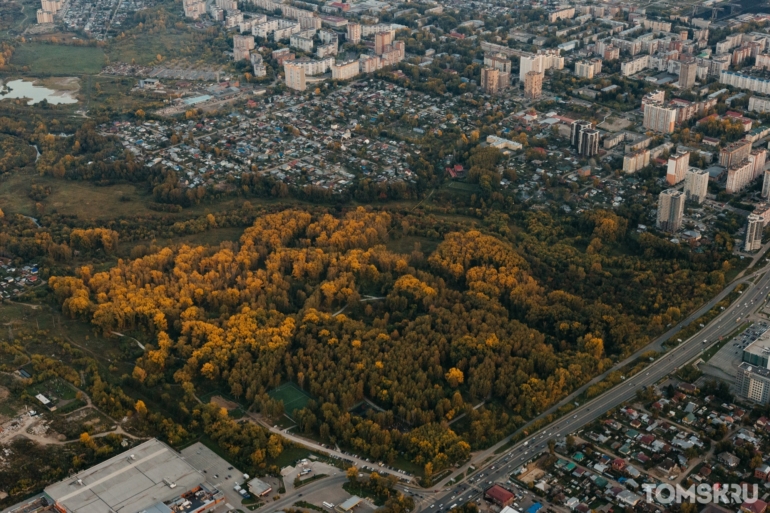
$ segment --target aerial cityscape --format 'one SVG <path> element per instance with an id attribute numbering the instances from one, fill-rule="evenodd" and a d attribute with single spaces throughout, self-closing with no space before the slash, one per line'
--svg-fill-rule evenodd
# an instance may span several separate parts
<path id="1" fill-rule="evenodd" d="M 631 513 L 770 513 L 770 2 L 763 0 L 472 0 L 2 0 L 0 21 L 0 513 Z"/>

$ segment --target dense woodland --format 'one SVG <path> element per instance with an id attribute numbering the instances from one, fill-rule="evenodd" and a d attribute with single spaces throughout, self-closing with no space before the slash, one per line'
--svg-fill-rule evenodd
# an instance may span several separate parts
<path id="1" fill-rule="evenodd" d="M 697 255 L 652 235 L 629 231 L 627 220 L 605 210 L 587 213 L 567 221 L 539 212 L 489 215 L 479 230 L 434 216 L 418 216 L 359 208 L 345 213 L 293 210 L 258 216 L 237 243 L 222 243 L 219 248 L 186 245 L 158 249 L 134 260 L 121 260 L 109 271 L 97 272 L 87 265 L 72 276 L 51 277 L 50 285 L 66 314 L 89 321 L 102 332 L 143 332 L 154 341 L 138 360 L 131 379 L 150 390 L 162 383 L 177 383 L 190 392 L 224 386 L 240 401 L 274 418 L 283 412 L 283 405 L 268 398 L 267 392 L 285 381 L 294 381 L 313 398 L 304 410 L 292 412 L 302 430 L 376 458 L 393 461 L 402 451 L 429 475 L 467 458 L 471 448 L 488 445 L 611 365 L 612 360 L 638 347 L 723 287 L 729 265 L 721 248 Z M 411 253 L 396 253 L 385 246 L 404 235 L 441 243 L 428 255 L 417 245 Z M 111 233 L 93 230 L 71 235 L 71 243 L 107 249 L 117 242 Z M 469 416 L 450 428 L 446 424 L 464 412 Z M 362 400 L 378 406 L 359 414 Z M 489 404 L 477 411 L 469 408 L 484 399 Z"/>

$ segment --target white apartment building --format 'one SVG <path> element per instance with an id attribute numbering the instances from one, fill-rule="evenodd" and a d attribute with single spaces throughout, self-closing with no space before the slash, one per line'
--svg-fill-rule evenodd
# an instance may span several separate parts
<path id="1" fill-rule="evenodd" d="M 290 46 L 301 50 L 305 52 L 310 53 L 313 51 L 314 43 L 313 39 L 316 33 L 315 29 L 309 29 L 297 33 L 290 36 Z"/>
<path id="2" fill-rule="evenodd" d="M 291 35 L 297 33 L 301 31 L 301 27 L 299 23 L 287 20 L 280 19 L 278 24 L 278 28 L 273 32 L 273 40 L 277 42 L 283 40 L 290 39 Z"/>
<path id="3" fill-rule="evenodd" d="M 591 60 L 583 60 L 575 62 L 575 75 L 581 78 L 591 79 L 596 75 L 601 72 L 601 59 L 593 59 Z"/>
<path id="4" fill-rule="evenodd" d="M 252 26 L 252 33 L 254 36 L 261 37 L 267 39 L 271 33 L 275 31 L 278 27 L 278 19 L 271 19 L 273 20 L 268 20 L 263 23 L 259 23 Z"/>
<path id="5" fill-rule="evenodd" d="M 687 200 L 701 204 L 706 198 L 708 187 L 709 176 L 708 171 L 690 166 L 685 175 L 684 192 Z"/>
<path id="6" fill-rule="evenodd" d="M 534 71 L 538 73 L 543 73 L 547 70 L 553 69 L 560 70 L 564 68 L 564 58 L 559 55 L 559 50 L 542 50 L 535 54 L 522 55 L 520 59 L 520 71 L 519 78 L 520 82 L 525 82 L 527 73 Z"/>
<path id="7" fill-rule="evenodd" d="M 316 50 L 316 55 L 320 58 L 324 58 L 328 56 L 332 56 L 337 55 L 338 51 L 338 47 L 336 42 L 332 43 L 319 45 Z"/>
<path id="8" fill-rule="evenodd" d="M 361 37 L 368 37 L 374 35 L 378 33 L 387 32 L 391 32 L 391 39 L 395 39 L 395 30 L 391 24 L 377 24 L 373 25 L 361 25 Z"/>
<path id="9" fill-rule="evenodd" d="M 763 97 L 757 96 L 752 96 L 749 100 L 748 110 L 761 113 L 770 111 L 770 98 Z"/>
<path id="10" fill-rule="evenodd" d="M 651 153 L 649 149 L 640 149 L 628 154 L 624 155 L 623 164 L 623 171 L 626 173 L 633 173 L 638 171 L 649 165 Z"/>
<path id="11" fill-rule="evenodd" d="M 318 60 L 314 60 L 307 58 L 302 58 L 291 61 L 287 61 L 284 63 L 289 62 L 294 66 L 298 66 L 302 68 L 306 76 L 311 76 L 323 74 L 329 71 L 334 61 L 334 57 L 328 57 Z"/>
<path id="12" fill-rule="evenodd" d="M 770 79 L 755 76 L 743 75 L 745 74 L 729 71 L 722 71 L 720 75 L 720 82 L 724 84 L 764 94 L 770 94 Z"/>
<path id="13" fill-rule="evenodd" d="M 650 64 L 650 55 L 643 55 L 641 56 L 621 64 L 621 76 L 630 76 L 640 72 L 648 68 Z"/>

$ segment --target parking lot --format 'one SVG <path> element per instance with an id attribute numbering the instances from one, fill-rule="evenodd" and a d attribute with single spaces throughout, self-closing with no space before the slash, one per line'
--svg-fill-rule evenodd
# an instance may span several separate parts
<path id="1" fill-rule="evenodd" d="M 199 442 L 181 451 L 182 456 L 195 468 L 203 472 L 205 479 L 224 493 L 229 504 L 236 507 L 240 506 L 243 498 L 233 488 L 235 484 L 243 484 L 243 473 L 216 454 L 203 444 Z"/>
<path id="2" fill-rule="evenodd" d="M 714 377 L 724 379 L 734 379 L 737 375 L 737 370 L 742 360 L 743 351 L 748 345 L 756 340 L 761 335 L 766 332 L 769 326 L 767 322 L 764 321 L 760 322 L 755 322 L 744 331 L 725 344 L 703 367 L 703 371 L 707 374 Z"/>

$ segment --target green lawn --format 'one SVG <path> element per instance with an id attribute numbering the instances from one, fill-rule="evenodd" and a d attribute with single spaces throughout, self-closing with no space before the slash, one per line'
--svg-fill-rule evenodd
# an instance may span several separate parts
<path id="1" fill-rule="evenodd" d="M 72 75 L 95 74 L 100 72 L 105 62 L 104 53 L 100 48 L 36 43 L 28 43 L 17 46 L 12 59 L 12 65 L 27 66 L 31 72 L 41 75 Z"/>

